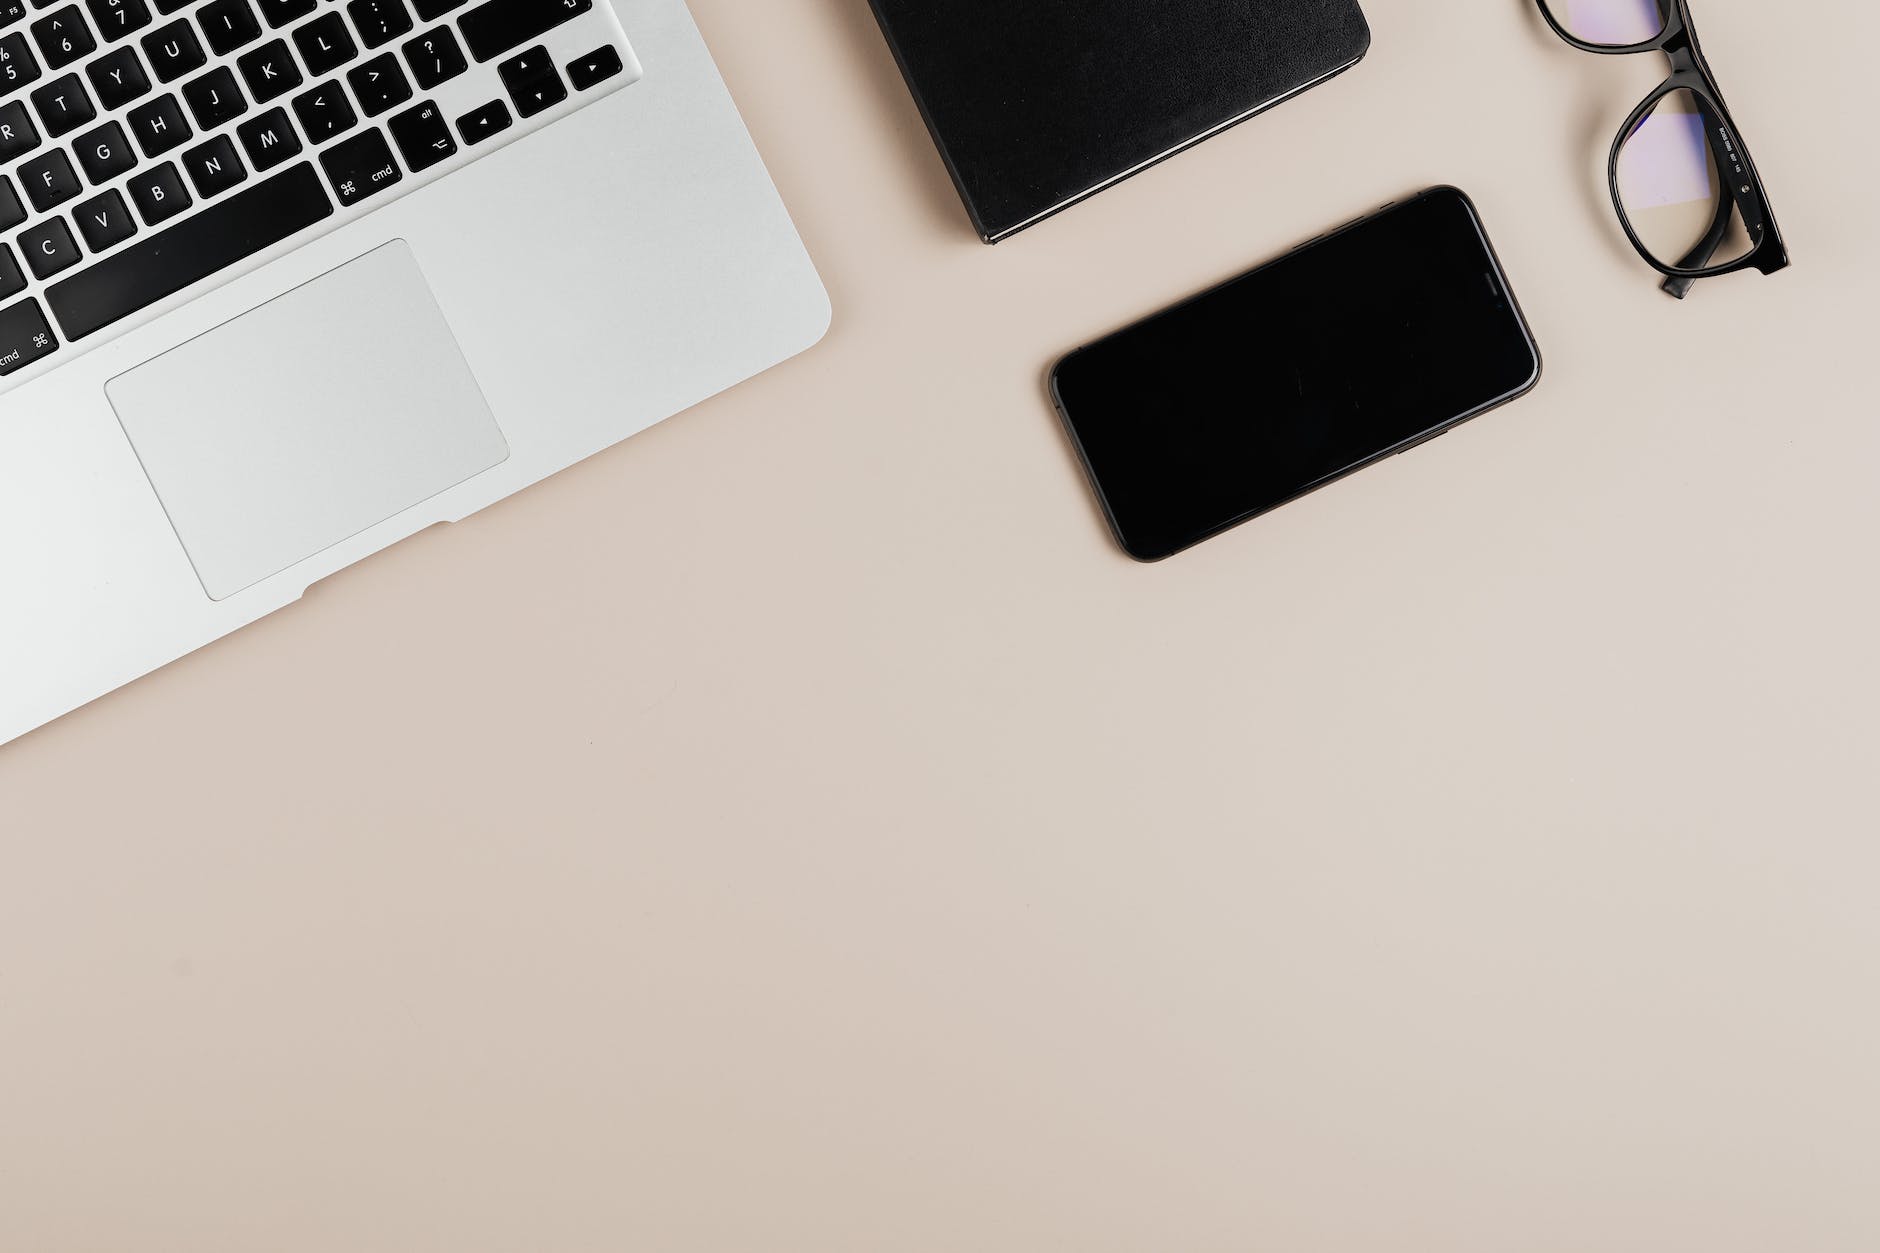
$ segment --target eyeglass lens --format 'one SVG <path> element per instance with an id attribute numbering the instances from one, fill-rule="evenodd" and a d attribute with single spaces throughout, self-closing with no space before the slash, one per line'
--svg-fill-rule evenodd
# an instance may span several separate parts
<path id="1" fill-rule="evenodd" d="M 1651 41 L 1663 32 L 1666 24 L 1665 5 L 1659 0 L 1553 0 L 1550 9 L 1567 33 L 1586 43 L 1608 47 L 1626 47 Z"/>
<path id="2" fill-rule="evenodd" d="M 1748 255 L 1753 245 L 1716 156 L 1716 143 L 1727 147 L 1733 143 L 1710 108 L 1695 93 L 1681 88 L 1662 97 L 1628 135 L 1620 151 L 1617 168 L 1620 207 L 1647 252 L 1667 266 L 1695 269 L 1727 264 Z"/>

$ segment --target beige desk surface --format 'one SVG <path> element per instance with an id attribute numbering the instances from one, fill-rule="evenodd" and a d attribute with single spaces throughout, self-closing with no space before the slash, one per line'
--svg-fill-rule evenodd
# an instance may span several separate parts
<path id="1" fill-rule="evenodd" d="M 836 329 L 817 351 L 467 523 L 416 538 L 279 615 L 0 752 L 0 1248 L 10 1253 L 966 1253 L 1870 1253 L 1880 1245 L 1880 857 L 1875 339 L 1880 283 L 1872 5 L 1701 0 L 1707 45 L 1761 161 L 1799 265 L 1790 274 L 1715 282 L 1673 305 L 1620 242 L 1596 177 L 1607 139 L 1664 65 L 1572 54 L 1516 0 L 1376 0 L 1376 51 L 1360 70 L 994 251 L 974 241 L 861 0 L 694 0 L 697 13 L 835 297 Z M 1463 431 L 1166 565 L 1138 568 L 1111 548 L 1040 389 L 1054 355 L 1404 192 L 1448 180 L 1477 196 L 1549 360 L 1539 392 Z"/>

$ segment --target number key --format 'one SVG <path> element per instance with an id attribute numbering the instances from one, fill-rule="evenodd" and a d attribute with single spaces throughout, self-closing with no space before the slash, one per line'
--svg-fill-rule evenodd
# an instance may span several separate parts
<path id="1" fill-rule="evenodd" d="M 27 42 L 25 34 L 14 32 L 0 38 L 0 95 L 40 79 L 42 71 Z"/>
<path id="2" fill-rule="evenodd" d="M 95 50 L 96 42 L 78 7 L 74 3 L 32 23 L 31 30 L 48 68 L 58 69 L 83 58 Z"/>
<path id="3" fill-rule="evenodd" d="M 115 42 L 150 24 L 153 19 L 145 0 L 86 0 L 97 27 L 102 31 L 107 42 Z"/>

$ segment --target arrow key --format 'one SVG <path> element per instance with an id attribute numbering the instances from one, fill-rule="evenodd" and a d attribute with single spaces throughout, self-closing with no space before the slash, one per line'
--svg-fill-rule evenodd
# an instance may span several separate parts
<path id="1" fill-rule="evenodd" d="M 499 73 L 521 117 L 527 118 L 543 112 L 566 99 L 568 92 L 544 46 L 537 46 L 499 65 Z"/>
<path id="2" fill-rule="evenodd" d="M 619 50 L 610 45 L 606 45 L 567 66 L 567 75 L 576 91 L 586 91 L 604 81 L 622 73 L 624 66 Z"/>
<path id="3" fill-rule="evenodd" d="M 458 119 L 457 128 L 466 144 L 474 146 L 513 126 L 513 119 L 507 104 L 500 100 L 495 100 Z"/>

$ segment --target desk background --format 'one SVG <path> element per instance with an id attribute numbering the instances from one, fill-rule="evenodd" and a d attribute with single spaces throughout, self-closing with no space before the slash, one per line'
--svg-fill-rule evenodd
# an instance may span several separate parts
<path id="1" fill-rule="evenodd" d="M 695 9 L 834 295 L 836 328 L 815 352 L 463 524 L 432 531 L 316 589 L 301 605 L 0 751 L 0 1247 L 25 1253 L 508 1253 L 1044 1253 L 1869 1253 L 1880 1244 L 1880 909 L 1875 302 L 1880 292 L 1870 4 L 1703 0 L 1703 36 L 1774 195 L 1798 267 L 1703 285 L 1685 306 L 1666 300 L 1618 236 L 1599 177 L 1607 141 L 1664 64 L 1571 53 L 1517 0 L 1375 0 L 1376 49 L 1361 69 L 993 251 L 976 243 L 861 0 L 694 0 Z M 1534 396 L 1174 562 L 1142 569 L 1112 549 L 1041 390 L 1056 354 L 1408 191 L 1454 181 L 1477 198 L 1548 358 Z"/>

